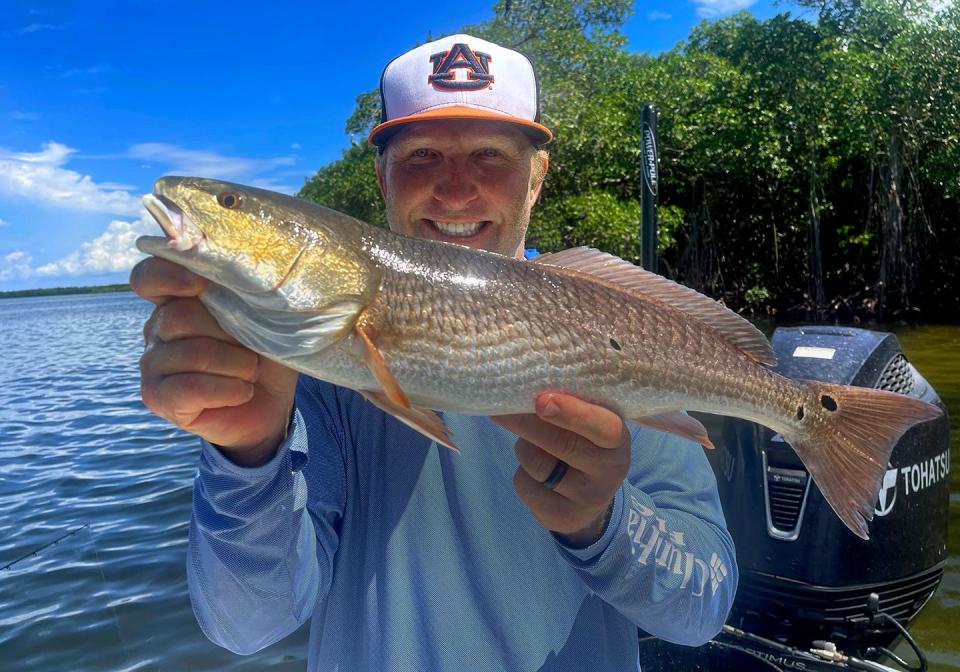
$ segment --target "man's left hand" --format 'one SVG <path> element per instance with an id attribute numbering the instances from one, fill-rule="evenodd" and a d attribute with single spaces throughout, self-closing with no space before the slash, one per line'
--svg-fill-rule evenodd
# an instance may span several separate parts
<path id="1" fill-rule="evenodd" d="M 585 547 L 599 539 L 604 532 L 615 493 L 627 476 L 631 456 L 630 435 L 622 419 L 613 411 L 565 394 L 542 393 L 536 400 L 536 414 L 500 416 L 491 419 L 520 437 L 514 448 L 520 464 L 513 480 L 516 492 L 542 526 L 557 533 L 571 546 Z M 543 484 L 557 467 L 559 461 L 565 462 L 569 468 L 552 490 Z"/>

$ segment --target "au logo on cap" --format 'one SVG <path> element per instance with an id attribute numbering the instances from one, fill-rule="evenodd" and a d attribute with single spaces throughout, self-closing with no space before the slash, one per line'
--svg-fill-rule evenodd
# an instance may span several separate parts
<path id="1" fill-rule="evenodd" d="M 449 51 L 431 55 L 430 60 L 433 65 L 433 74 L 428 76 L 428 82 L 436 88 L 444 90 L 479 90 L 489 87 L 494 81 L 494 77 L 489 71 L 489 64 L 492 59 L 489 54 L 473 51 L 466 43 L 456 43 Z M 456 70 L 466 70 L 466 79 L 457 79 Z"/>

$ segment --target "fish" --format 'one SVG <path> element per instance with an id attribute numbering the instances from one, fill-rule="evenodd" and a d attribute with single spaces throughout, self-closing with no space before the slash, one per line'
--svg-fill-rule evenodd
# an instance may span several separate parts
<path id="1" fill-rule="evenodd" d="M 526 261 L 464 246 L 403 236 L 305 200 L 257 188 L 204 178 L 161 177 L 143 201 L 165 235 L 141 237 L 135 242 L 140 251 L 178 263 L 211 281 L 198 297 L 227 333 L 255 352 L 305 374 L 360 392 L 372 403 L 443 446 L 457 448 L 438 411 L 491 416 L 534 412 L 535 397 L 546 391 L 563 392 L 609 408 L 628 421 L 714 447 L 705 428 L 688 410 L 731 416 L 759 423 L 780 434 L 799 456 L 832 509 L 853 533 L 865 540 L 892 449 L 907 428 L 943 414 L 939 407 L 898 393 L 784 377 L 773 370 L 777 359 L 767 339 L 753 324 L 709 297 L 595 248 L 576 248 L 542 255 Z"/>

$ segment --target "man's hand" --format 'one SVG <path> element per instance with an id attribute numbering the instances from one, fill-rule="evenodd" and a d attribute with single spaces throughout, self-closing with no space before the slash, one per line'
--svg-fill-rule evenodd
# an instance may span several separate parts
<path id="1" fill-rule="evenodd" d="M 297 376 L 296 372 L 260 356 L 243 346 L 222 330 L 197 297 L 208 284 L 205 279 L 167 260 L 150 257 L 135 265 L 129 282 L 136 293 L 155 304 L 156 308 L 144 326 L 145 351 L 140 360 L 142 399 L 149 409 L 172 423 L 217 445 L 235 462 L 244 466 L 254 466 L 270 460 L 285 436 L 294 398 Z"/>
<path id="2" fill-rule="evenodd" d="M 608 520 L 608 512 L 615 494 L 627 475 L 631 459 L 630 436 L 621 418 L 612 411 L 568 395 L 556 393 L 543 393 L 536 399 L 536 415 L 495 416 L 494 421 L 519 436 L 515 449 L 520 465 L 514 477 L 514 486 L 518 495 L 542 526 L 560 534 L 569 545 L 583 547 L 595 542 L 602 535 Z M 561 460 L 570 467 L 552 490 L 543 484 Z"/>

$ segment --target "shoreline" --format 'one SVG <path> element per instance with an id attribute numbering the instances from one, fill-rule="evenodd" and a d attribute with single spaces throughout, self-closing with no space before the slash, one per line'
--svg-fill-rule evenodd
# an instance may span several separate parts
<path id="1" fill-rule="evenodd" d="M 89 294 L 131 291 L 130 285 L 127 282 L 122 284 L 116 284 L 93 286 L 78 286 L 20 290 L 12 291 L 0 291 L 0 299 L 21 298 L 41 296 L 49 296 L 79 294 Z"/>

